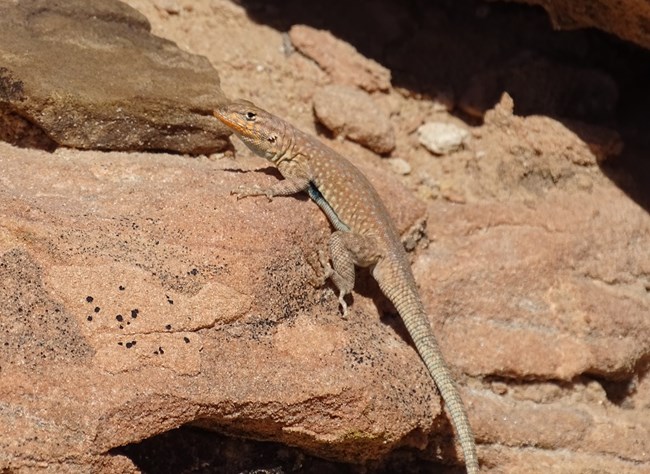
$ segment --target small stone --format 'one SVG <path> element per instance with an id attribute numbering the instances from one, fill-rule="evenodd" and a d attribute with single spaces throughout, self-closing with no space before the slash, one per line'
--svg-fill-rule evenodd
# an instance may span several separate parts
<path id="1" fill-rule="evenodd" d="M 412 168 L 408 162 L 401 158 L 387 158 L 386 161 L 394 172 L 401 175 L 407 175 L 411 173 Z"/>
<path id="2" fill-rule="evenodd" d="M 504 395 L 509 392 L 508 391 L 508 385 L 502 382 L 493 382 L 491 386 L 491 387 L 494 392 L 495 393 L 499 395 Z"/>
<path id="3" fill-rule="evenodd" d="M 86 299 L 87 302 L 89 303 L 93 302 L 94 298 L 91 296 L 87 296 Z"/>
<path id="4" fill-rule="evenodd" d="M 369 94 L 354 87 L 338 85 L 330 85 L 320 89 L 314 96 L 314 111 L 317 119 L 327 128 L 337 135 L 346 137 L 379 154 L 388 154 L 395 148 L 395 134 L 389 118 L 375 102 Z"/>
<path id="5" fill-rule="evenodd" d="M 588 176 L 583 174 L 579 174 L 576 178 L 576 184 L 578 188 L 579 189 L 583 191 L 591 191 L 593 187 L 593 180 Z"/>
<path id="6" fill-rule="evenodd" d="M 448 155 L 463 148 L 469 136 L 468 131 L 456 125 L 442 122 L 427 122 L 418 128 L 418 138 L 420 143 L 429 151 L 437 155 Z"/>
<path id="7" fill-rule="evenodd" d="M 181 13 L 181 8 L 177 1 L 173 0 L 155 0 L 154 3 L 155 7 L 161 11 L 165 12 L 171 15 L 177 15 Z"/>

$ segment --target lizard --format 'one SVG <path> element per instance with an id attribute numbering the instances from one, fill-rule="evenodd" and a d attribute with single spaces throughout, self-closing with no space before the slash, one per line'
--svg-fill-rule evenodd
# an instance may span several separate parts
<path id="1" fill-rule="evenodd" d="M 420 356 L 437 387 L 447 409 L 460 444 L 468 474 L 480 472 L 474 436 L 460 395 L 429 322 L 406 253 L 394 224 L 383 202 L 375 189 L 362 172 L 346 158 L 311 135 L 301 131 L 282 119 L 258 107 L 246 100 L 238 99 L 217 107 L 214 111 L 215 117 L 232 131 L 250 149 L 276 166 L 283 178 L 267 188 L 242 186 L 231 192 L 240 198 L 251 196 L 265 196 L 270 199 L 276 196 L 286 196 L 305 191 L 323 211 L 334 228 L 329 241 L 329 261 L 323 261 L 325 279 L 329 277 L 339 293 L 338 298 L 344 318 L 349 311 L 345 298 L 352 291 L 355 280 L 355 266 L 368 267 L 382 292 L 397 310 Z"/>

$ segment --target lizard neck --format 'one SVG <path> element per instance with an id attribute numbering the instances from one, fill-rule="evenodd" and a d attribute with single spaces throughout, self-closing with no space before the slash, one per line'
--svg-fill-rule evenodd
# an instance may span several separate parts
<path id="1" fill-rule="evenodd" d="M 278 134 L 277 140 L 279 140 L 279 147 L 276 153 L 267 158 L 277 166 L 278 165 L 283 162 L 293 160 L 298 153 L 299 147 L 297 145 L 296 129 L 294 127 L 282 120 L 280 121 L 281 129 Z"/>

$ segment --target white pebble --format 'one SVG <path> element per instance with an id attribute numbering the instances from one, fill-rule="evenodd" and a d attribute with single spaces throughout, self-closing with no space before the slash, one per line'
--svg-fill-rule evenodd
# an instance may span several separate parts
<path id="1" fill-rule="evenodd" d="M 452 124 L 440 122 L 427 122 L 418 128 L 418 138 L 420 143 L 431 152 L 437 155 L 446 155 L 454 152 L 464 147 L 466 142 L 469 137 L 469 133 L 464 129 Z"/>

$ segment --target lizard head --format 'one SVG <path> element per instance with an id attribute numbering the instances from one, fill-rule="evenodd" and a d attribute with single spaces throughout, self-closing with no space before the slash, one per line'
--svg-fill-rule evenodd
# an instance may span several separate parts
<path id="1" fill-rule="evenodd" d="M 279 160 L 286 151 L 283 141 L 285 126 L 283 121 L 246 100 L 240 99 L 228 103 L 217 108 L 214 112 L 215 117 L 228 127 L 255 153 L 272 161 Z"/>

